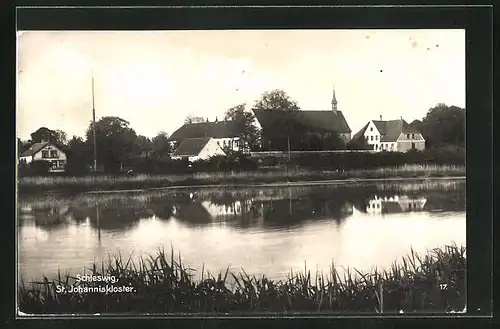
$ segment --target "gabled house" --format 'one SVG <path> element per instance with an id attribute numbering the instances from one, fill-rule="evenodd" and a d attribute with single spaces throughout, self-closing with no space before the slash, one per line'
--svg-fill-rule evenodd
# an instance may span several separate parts
<path id="1" fill-rule="evenodd" d="M 50 142 L 43 141 L 41 142 L 35 143 L 32 145 L 20 155 L 19 162 L 26 164 L 39 160 L 44 160 L 50 162 L 52 166 L 49 170 L 49 172 L 64 172 L 67 160 L 66 154 L 61 148 Z"/>
<path id="2" fill-rule="evenodd" d="M 239 151 L 240 149 L 239 137 L 242 134 L 241 127 L 236 121 L 220 121 L 216 120 L 215 122 L 211 122 L 191 123 L 185 124 L 174 132 L 169 139 L 171 146 L 180 145 L 186 139 L 212 138 L 222 149 L 226 150 Z"/>
<path id="3" fill-rule="evenodd" d="M 364 138 L 368 144 L 372 146 L 374 151 L 389 151 L 406 152 L 412 149 L 423 150 L 425 149 L 425 140 L 420 132 L 415 128 L 402 119 L 396 120 L 383 121 L 381 115 L 380 120 L 371 120 L 357 133 L 353 137 L 353 139 Z"/>
<path id="4" fill-rule="evenodd" d="M 291 124 L 296 129 L 306 133 L 316 133 L 320 134 L 337 133 L 347 143 L 351 138 L 351 130 L 342 112 L 337 109 L 337 102 L 334 89 L 333 94 L 331 110 L 310 110 L 288 111 L 262 110 L 252 109 L 256 120 L 256 126 L 262 129 L 262 145 L 265 146 L 273 139 L 278 137 L 282 133 L 284 125 Z"/>
<path id="5" fill-rule="evenodd" d="M 172 155 L 172 159 L 187 159 L 192 162 L 200 160 L 207 160 L 211 157 L 221 155 L 225 155 L 225 153 L 221 147 L 216 139 L 209 137 L 203 137 L 201 138 L 187 138 L 183 140 L 177 148 Z"/>

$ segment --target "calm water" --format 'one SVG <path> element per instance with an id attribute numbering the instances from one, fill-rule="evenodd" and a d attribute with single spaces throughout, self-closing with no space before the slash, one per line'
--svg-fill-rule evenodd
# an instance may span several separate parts
<path id="1" fill-rule="evenodd" d="M 305 263 L 310 270 L 328 271 L 332 261 L 337 265 L 367 271 L 374 267 L 384 268 L 409 252 L 411 247 L 419 252 L 449 244 L 465 245 L 466 229 L 465 194 L 465 181 L 431 181 L 424 183 L 406 182 L 386 184 L 369 184 L 345 186 L 327 186 L 191 189 L 122 193 L 83 194 L 75 196 L 58 195 L 21 197 L 19 203 L 19 271 L 24 280 L 37 280 L 43 274 L 54 278 L 59 267 L 63 273 L 80 274 L 95 261 L 107 260 L 109 254 L 121 253 L 124 257 L 156 253 L 159 247 L 169 252 L 171 247 L 181 254 L 183 263 L 200 270 L 203 265 L 213 273 L 228 268 L 236 271 L 243 267 L 248 274 L 264 274 L 273 278 L 283 278 L 291 270 L 303 270 Z"/>

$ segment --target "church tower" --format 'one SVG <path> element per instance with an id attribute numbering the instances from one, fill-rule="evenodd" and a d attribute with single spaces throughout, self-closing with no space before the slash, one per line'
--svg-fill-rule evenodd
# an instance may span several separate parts
<path id="1" fill-rule="evenodd" d="M 335 86 L 333 89 L 333 95 L 331 103 L 332 105 L 332 110 L 336 115 L 337 113 L 337 101 L 335 93 Z"/>

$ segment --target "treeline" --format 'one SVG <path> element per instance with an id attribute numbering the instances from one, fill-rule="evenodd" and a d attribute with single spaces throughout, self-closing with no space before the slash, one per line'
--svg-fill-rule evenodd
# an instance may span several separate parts
<path id="1" fill-rule="evenodd" d="M 217 157 L 210 160 L 190 163 L 186 160 L 172 160 L 171 156 L 175 146 L 170 143 L 168 133 L 160 132 L 153 139 L 138 135 L 126 120 L 118 117 L 102 117 L 96 123 L 96 143 L 98 171 L 108 174 L 116 174 L 129 172 L 153 174 L 166 173 L 180 173 L 194 171 L 214 171 L 253 170 L 262 164 L 251 159 L 247 159 L 245 155 L 228 152 L 227 157 Z M 424 118 L 411 123 L 420 131 L 426 140 L 426 152 L 395 153 L 387 154 L 358 154 L 310 155 L 292 159 L 290 164 L 305 167 L 320 167 L 359 168 L 410 163 L 465 164 L 465 109 L 454 106 L 439 104 L 429 110 Z M 84 175 L 89 173 L 94 157 L 93 126 L 91 121 L 83 138 L 74 136 L 69 140 L 65 132 L 42 127 L 31 134 L 31 139 L 26 141 L 18 140 L 19 155 L 36 142 L 49 141 L 56 145 L 66 153 L 67 159 L 65 175 Z M 289 133 L 280 141 L 283 150 L 287 150 L 289 143 L 291 150 L 330 150 L 349 149 L 354 150 L 367 149 L 366 140 L 353 140 L 346 144 L 335 134 L 324 135 L 312 134 L 304 136 L 295 129 L 284 129 Z M 258 151 L 257 145 L 261 134 L 252 123 L 254 118 L 252 113 L 246 109 L 245 103 L 226 110 L 226 119 L 240 121 L 244 129 L 240 138 L 245 148 Z M 296 102 L 280 90 L 263 93 L 261 99 L 252 107 L 272 111 L 295 111 L 300 109 Z M 37 161 L 29 165 L 20 165 L 19 175 L 39 175 L 47 172 L 49 164 L 44 161 Z M 266 162 L 280 162 L 280 160 L 265 159 Z M 266 151 L 266 144 L 261 148 Z"/>

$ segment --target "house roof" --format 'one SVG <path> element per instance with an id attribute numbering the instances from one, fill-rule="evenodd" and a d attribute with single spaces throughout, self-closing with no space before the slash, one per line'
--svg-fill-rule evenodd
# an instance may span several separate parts
<path id="1" fill-rule="evenodd" d="M 352 132 L 341 111 L 337 111 L 337 115 L 332 111 L 280 111 L 262 110 L 254 109 L 253 112 L 263 129 L 266 129 L 272 131 L 279 127 L 286 120 L 291 120 L 299 124 L 305 128 L 312 131 L 347 133 Z"/>
<path id="2" fill-rule="evenodd" d="M 364 133 L 368 127 L 369 123 L 366 124 L 362 127 L 364 128 L 359 129 L 361 130 L 357 132 L 352 138 L 352 140 L 356 140 L 360 138 L 364 138 Z"/>
<path id="3" fill-rule="evenodd" d="M 40 142 L 32 144 L 27 150 L 25 150 L 21 155 L 21 157 L 33 156 L 34 155 L 44 148 L 46 146 L 50 143 L 47 142 Z"/>
<path id="4" fill-rule="evenodd" d="M 393 142 L 397 141 L 401 133 L 420 133 L 416 128 L 412 126 L 402 119 L 396 120 L 390 120 L 386 121 L 376 120 L 372 120 L 372 121 L 380 133 L 381 135 L 381 142 Z M 369 124 L 368 122 L 359 132 L 354 135 L 353 139 L 363 135 L 367 128 Z"/>
<path id="5" fill-rule="evenodd" d="M 399 213 L 404 212 L 404 210 L 401 205 L 401 204 L 395 201 L 384 201 L 386 202 L 382 202 L 382 213 Z"/>
<path id="6" fill-rule="evenodd" d="M 183 140 L 173 154 L 173 156 L 197 156 L 208 142 L 211 138 L 212 137 L 204 137 L 202 138 L 187 138 Z"/>
<path id="7" fill-rule="evenodd" d="M 188 138 L 200 138 L 204 137 L 221 138 L 231 138 L 240 136 L 242 132 L 241 127 L 236 121 L 221 121 L 219 122 L 208 122 L 185 124 L 174 132 L 170 137 L 169 140 L 175 141 L 179 141 Z"/>

